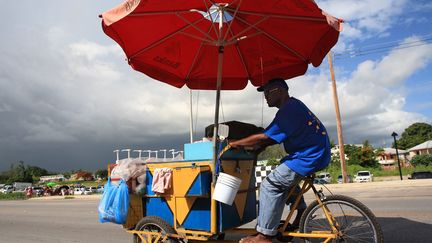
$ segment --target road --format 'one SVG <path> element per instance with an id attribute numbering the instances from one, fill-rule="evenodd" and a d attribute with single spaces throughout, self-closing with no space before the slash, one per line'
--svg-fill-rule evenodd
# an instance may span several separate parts
<path id="1" fill-rule="evenodd" d="M 131 236 L 124 231 L 121 226 L 108 223 L 102 224 L 98 222 L 97 213 L 98 197 L 92 196 L 74 198 L 76 199 L 63 199 L 59 197 L 55 197 L 48 199 L 35 199 L 23 201 L 0 201 L 0 243 L 53 243 L 57 242 L 68 243 L 110 243 L 131 242 Z M 342 194 L 354 197 L 366 204 L 377 216 L 384 232 L 385 242 L 432 242 L 432 180 L 418 180 L 414 181 L 406 181 L 378 182 L 359 184 L 337 185 L 327 185 L 334 194 Z M 228 239 L 235 240 L 240 236 L 229 234 Z M 312 200 L 312 196 L 307 196 L 306 201 Z M 247 226 L 254 226 L 253 222 Z"/>

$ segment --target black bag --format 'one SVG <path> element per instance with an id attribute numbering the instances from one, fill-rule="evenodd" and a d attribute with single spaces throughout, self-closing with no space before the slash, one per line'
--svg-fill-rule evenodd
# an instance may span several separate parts
<path id="1" fill-rule="evenodd" d="M 237 121 L 227 121 L 229 122 L 219 123 L 221 124 L 228 125 L 229 127 L 229 134 L 227 138 L 228 139 L 241 139 L 249 136 L 255 134 L 263 132 L 265 130 L 261 127 L 258 127 L 253 124 L 245 123 Z M 205 128 L 205 136 L 208 138 L 213 138 L 214 124 L 210 125 Z"/>

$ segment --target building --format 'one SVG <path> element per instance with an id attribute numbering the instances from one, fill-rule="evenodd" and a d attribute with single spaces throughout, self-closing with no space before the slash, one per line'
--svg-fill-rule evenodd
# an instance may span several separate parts
<path id="1" fill-rule="evenodd" d="M 377 159 L 380 165 L 385 169 L 393 169 L 398 166 L 398 162 L 397 158 L 396 149 L 392 148 L 383 148 L 384 152 L 383 150 L 378 156 Z M 401 167 L 405 167 L 409 165 L 409 151 L 405 150 L 402 150 L 398 149 L 400 164 L 401 162 Z"/>
<path id="2" fill-rule="evenodd" d="M 40 182 L 57 181 L 61 181 L 65 180 L 65 179 L 64 175 L 60 174 L 56 175 L 54 175 L 42 176 L 40 178 Z"/>
<path id="3" fill-rule="evenodd" d="M 334 147 L 331 148 L 331 154 L 332 156 L 336 156 L 339 157 L 340 155 L 340 146 L 337 144 L 335 144 Z M 361 144 L 344 144 L 344 148 L 345 147 L 348 145 L 351 145 L 361 148 L 364 146 Z M 345 160 L 348 160 L 349 159 L 346 154 L 345 152 Z"/>
<path id="4" fill-rule="evenodd" d="M 432 154 L 432 140 L 430 140 L 415 146 L 409 149 L 408 149 L 410 157 L 412 158 L 413 157 L 416 155 L 431 154 Z"/>

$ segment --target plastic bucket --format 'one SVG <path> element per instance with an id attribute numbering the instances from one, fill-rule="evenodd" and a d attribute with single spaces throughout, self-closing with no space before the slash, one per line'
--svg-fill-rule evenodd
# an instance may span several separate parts
<path id="1" fill-rule="evenodd" d="M 241 183 L 241 179 L 238 178 L 227 174 L 225 173 L 219 173 L 219 174 L 215 188 L 212 197 L 215 200 L 225 204 L 232 205 L 233 202 Z"/>

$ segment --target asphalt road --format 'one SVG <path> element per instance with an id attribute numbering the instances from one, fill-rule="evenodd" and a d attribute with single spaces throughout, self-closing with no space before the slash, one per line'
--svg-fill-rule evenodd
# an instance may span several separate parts
<path id="1" fill-rule="evenodd" d="M 48 199 L 35 199 L 23 201 L 0 201 L 0 243 L 52 243 L 56 242 L 69 243 L 87 243 L 132 242 L 132 237 L 123 230 L 121 226 L 108 223 L 102 224 L 98 222 L 97 213 L 98 197 L 93 196 L 83 197 L 73 199 L 63 199 L 59 196 Z M 342 194 L 354 197 L 366 204 L 376 215 L 384 232 L 385 242 L 432 242 L 432 180 L 419 180 L 415 181 L 406 181 L 378 182 L 361 184 L 333 185 L 328 186 L 331 191 L 336 194 Z M 228 235 L 229 240 L 238 240 L 239 235 Z M 311 195 L 307 195 L 306 201 L 312 200 Z M 253 226 L 254 222 L 247 225 Z"/>

